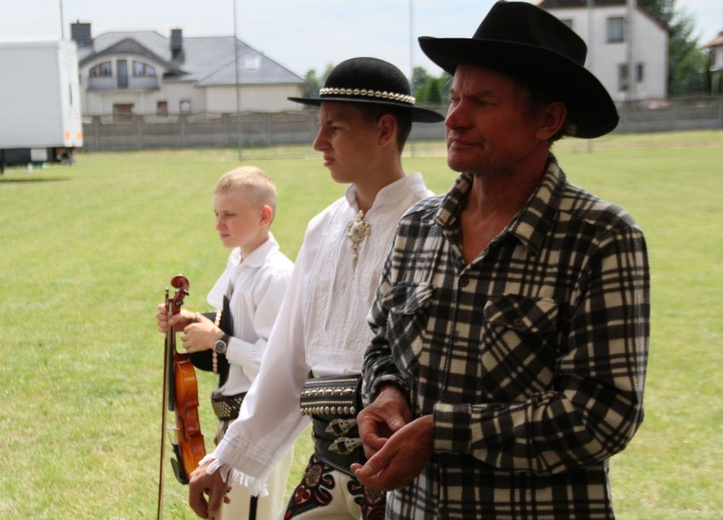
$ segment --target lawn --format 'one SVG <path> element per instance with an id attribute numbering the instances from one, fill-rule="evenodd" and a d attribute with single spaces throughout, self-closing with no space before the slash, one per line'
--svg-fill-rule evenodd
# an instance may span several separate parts
<path id="1" fill-rule="evenodd" d="M 0 181 L 0 452 L 5 456 L 0 474 L 0 519 L 58 519 L 62 518 L 145 519 L 155 516 L 161 429 L 163 338 L 156 330 L 154 312 L 174 274 L 183 273 L 191 282 L 187 308 L 206 310 L 205 296 L 225 264 L 226 254 L 214 232 L 211 193 L 218 176 L 239 164 L 236 150 L 150 151 L 80 154 L 75 165 L 32 170 L 8 169 Z M 723 515 L 721 369 L 723 274 L 723 131 L 608 136 L 595 141 L 561 141 L 554 150 L 570 180 L 626 208 L 646 231 L 652 272 L 653 320 L 644 424 L 628 449 L 612 459 L 611 470 L 616 511 L 620 519 L 717 519 Z M 243 162 L 261 167 L 271 175 L 279 189 L 279 209 L 273 230 L 285 253 L 295 258 L 308 220 L 345 190 L 332 182 L 317 153 L 303 148 L 244 151 Z M 415 143 L 404 160 L 407 171 L 421 170 L 433 191 L 444 192 L 456 176 L 446 168 L 442 143 Z M 166 518 L 195 519 L 187 505 L 187 488 L 177 483 L 168 467 L 164 498 Z M 215 384 L 212 376 L 200 373 L 201 421 L 210 451 L 215 423 L 206 398 Z M 306 437 L 297 443 L 294 480 L 307 460 L 309 444 Z"/>

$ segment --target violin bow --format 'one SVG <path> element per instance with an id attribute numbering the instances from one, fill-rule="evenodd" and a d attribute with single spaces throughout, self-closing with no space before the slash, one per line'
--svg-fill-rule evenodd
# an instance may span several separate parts
<path id="1" fill-rule="evenodd" d="M 167 412 L 175 410 L 175 380 L 173 372 L 175 345 L 175 331 L 173 327 L 168 327 L 165 339 L 164 362 L 164 376 L 162 406 L 161 445 L 159 471 L 159 480 L 157 504 L 157 519 L 161 520 L 163 513 L 163 503 L 165 472 L 167 419 Z M 165 305 L 168 317 L 178 313 L 185 297 L 188 293 L 188 280 L 180 274 L 170 281 L 177 290 L 173 299 L 169 299 L 169 288 L 165 289 Z"/>
<path id="2" fill-rule="evenodd" d="M 168 354 L 169 346 L 169 333 L 174 333 L 169 329 L 166 333 L 166 343 L 164 353 L 164 368 L 163 372 L 164 376 L 162 406 L 161 446 L 160 453 L 159 478 L 157 505 L 157 519 L 161 520 L 163 515 L 163 498 L 164 490 L 163 490 L 165 474 L 166 444 L 166 429 L 169 389 L 168 391 L 169 379 L 168 375 L 169 371 L 169 358 Z M 165 305 L 167 310 L 169 310 L 169 291 L 166 287 L 165 296 Z"/>

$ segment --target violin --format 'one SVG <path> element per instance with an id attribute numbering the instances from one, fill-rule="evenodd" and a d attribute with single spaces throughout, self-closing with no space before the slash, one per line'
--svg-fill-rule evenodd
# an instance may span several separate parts
<path id="1" fill-rule="evenodd" d="M 175 333 L 174 327 L 169 327 L 166 333 L 165 346 L 163 403 L 158 508 L 158 519 L 162 514 L 162 507 L 165 451 L 166 447 L 165 434 L 168 429 L 175 433 L 170 441 L 175 457 L 170 460 L 175 476 L 181 484 L 188 484 L 190 473 L 195 469 L 206 454 L 204 440 L 201 430 L 198 412 L 198 387 L 194 368 L 187 354 L 179 353 L 176 348 Z M 171 285 L 177 289 L 173 298 L 169 300 L 169 292 L 167 288 L 165 302 L 168 318 L 179 313 L 184 299 L 188 295 L 189 282 L 183 275 L 177 275 L 171 281 Z M 167 412 L 175 412 L 175 423 L 171 428 L 167 427 Z"/>

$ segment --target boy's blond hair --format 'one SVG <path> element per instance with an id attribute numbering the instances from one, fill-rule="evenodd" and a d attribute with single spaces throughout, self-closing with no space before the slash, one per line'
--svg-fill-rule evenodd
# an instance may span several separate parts
<path id="1" fill-rule="evenodd" d="M 267 205 L 272 209 L 272 221 L 276 213 L 277 195 L 275 186 L 267 174 L 259 168 L 252 166 L 241 166 L 226 173 L 220 178 L 214 190 L 214 194 L 224 194 L 237 189 L 243 191 L 251 205 L 258 208 Z"/>

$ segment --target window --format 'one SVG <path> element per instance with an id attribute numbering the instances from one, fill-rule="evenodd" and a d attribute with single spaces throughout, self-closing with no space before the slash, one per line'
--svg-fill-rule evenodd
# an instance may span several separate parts
<path id="1" fill-rule="evenodd" d="M 607 19 L 607 43 L 617 43 L 624 42 L 624 17 L 612 17 Z"/>
<path id="2" fill-rule="evenodd" d="M 639 62 L 636 66 L 636 83 L 640 83 L 644 82 L 645 78 L 645 73 L 644 64 Z"/>
<path id="3" fill-rule="evenodd" d="M 723 46 L 716 48 L 712 47 L 710 50 L 710 63 L 711 67 L 718 69 L 723 65 Z"/>
<path id="4" fill-rule="evenodd" d="M 156 111 L 158 115 L 168 115 L 168 102 L 166 101 L 157 101 L 157 106 Z"/>
<path id="5" fill-rule="evenodd" d="M 630 77 L 628 64 L 618 64 L 618 91 L 627 91 L 630 87 L 629 83 Z M 635 76 L 634 81 L 639 84 L 645 82 L 645 70 L 644 63 L 637 63 L 634 67 L 634 72 Z"/>
<path id="6" fill-rule="evenodd" d="M 573 24 L 573 20 L 571 19 L 561 19 L 560 21 L 564 24 L 569 28 L 573 30 L 574 30 Z"/>
<path id="7" fill-rule="evenodd" d="M 260 65 L 260 58 L 257 56 L 254 56 L 250 57 L 246 57 L 244 66 L 246 70 L 258 70 Z"/>
<path id="8" fill-rule="evenodd" d="M 154 67 L 151 66 L 143 62 L 135 61 L 133 63 L 133 75 L 136 77 L 153 77 L 156 75 Z"/>
<path id="9" fill-rule="evenodd" d="M 117 68 L 117 84 L 118 88 L 127 88 L 129 84 L 128 75 L 128 69 L 127 60 L 118 60 L 116 64 Z"/>
<path id="10" fill-rule="evenodd" d="M 191 101 L 186 99 L 187 100 L 181 100 L 179 104 L 179 110 L 181 114 L 190 114 L 191 112 Z"/>
<path id="11" fill-rule="evenodd" d="M 627 64 L 619 64 L 618 67 L 618 90 L 623 92 L 628 90 L 628 68 Z"/>
<path id="12" fill-rule="evenodd" d="M 112 76 L 111 62 L 107 61 L 99 64 L 90 69 L 89 73 L 90 77 L 108 77 Z"/>

